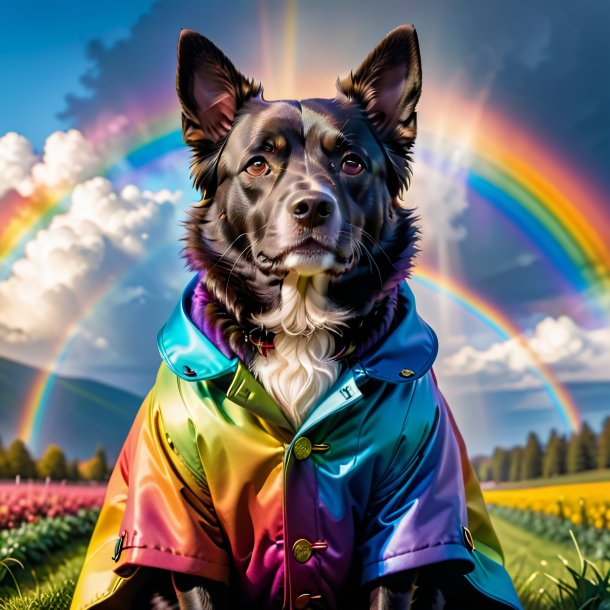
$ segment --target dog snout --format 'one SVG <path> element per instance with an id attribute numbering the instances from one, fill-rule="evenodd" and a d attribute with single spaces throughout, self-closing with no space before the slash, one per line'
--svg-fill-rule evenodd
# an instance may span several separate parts
<path id="1" fill-rule="evenodd" d="M 293 218 L 299 223 L 313 228 L 323 224 L 331 217 L 337 214 L 338 208 L 336 201 L 330 196 L 323 193 L 318 193 L 297 198 L 289 204 L 289 211 Z"/>

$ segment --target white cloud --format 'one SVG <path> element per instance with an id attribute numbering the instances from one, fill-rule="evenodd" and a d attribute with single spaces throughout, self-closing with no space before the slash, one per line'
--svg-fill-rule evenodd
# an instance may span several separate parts
<path id="1" fill-rule="evenodd" d="M 610 378 L 610 329 L 602 328 L 591 330 L 582 328 L 566 315 L 557 318 L 547 317 L 537 324 L 532 334 L 527 340 L 529 348 L 540 361 L 550 366 L 562 382 L 579 381 L 606 380 Z M 535 373 L 537 368 L 533 357 L 516 338 L 490 345 L 487 349 L 479 350 L 466 345 L 442 362 L 445 375 L 467 378 L 473 374 L 481 383 L 500 388 L 537 387 L 540 383 Z"/>
<path id="2" fill-rule="evenodd" d="M 93 176 L 100 165 L 100 159 L 91 144 L 80 131 L 73 129 L 66 132 L 55 132 L 46 139 L 42 158 L 37 158 L 28 140 L 22 136 L 13 132 L 6 133 L 0 140 L 0 197 L 11 189 L 17 190 L 21 196 L 27 197 L 40 188 L 52 189 L 69 188 L 84 180 Z"/>
<path id="3" fill-rule="evenodd" d="M 424 240 L 436 240 L 440 239 L 456 241 L 464 238 L 466 234 L 465 227 L 460 224 L 460 218 L 468 206 L 466 178 L 471 159 L 470 150 L 466 139 L 461 146 L 454 145 L 451 149 L 442 141 L 434 142 L 428 134 L 422 134 L 421 152 L 417 150 L 415 156 L 416 161 L 410 186 L 404 197 L 405 203 L 410 207 L 415 207 L 421 216 Z"/>
<path id="4" fill-rule="evenodd" d="M 10 190 L 16 188 L 26 180 L 30 174 L 32 168 L 35 164 L 36 160 L 31 143 L 24 137 L 14 132 L 9 132 L 0 138 L 0 197 Z"/>
<path id="5" fill-rule="evenodd" d="M 67 213 L 55 216 L 48 227 L 40 231 L 26 246 L 25 255 L 14 264 L 11 276 L 0 283 L 1 335 L 5 342 L 17 344 L 54 338 L 75 319 L 97 289 L 113 274 L 119 273 L 145 254 L 149 241 L 156 243 L 162 240 L 172 223 L 168 222 L 180 194 L 165 190 L 157 192 L 141 191 L 136 186 L 127 186 L 117 194 L 108 180 L 98 177 L 78 185 L 74 190 L 71 205 Z"/>

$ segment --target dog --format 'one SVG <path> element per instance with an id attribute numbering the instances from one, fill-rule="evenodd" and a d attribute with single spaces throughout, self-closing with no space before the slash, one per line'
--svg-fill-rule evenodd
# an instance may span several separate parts
<path id="1" fill-rule="evenodd" d="M 401 204 L 401 195 L 409 186 L 411 154 L 417 131 L 416 110 L 422 87 L 420 52 L 414 27 L 402 26 L 389 33 L 350 75 L 338 81 L 335 99 L 266 101 L 261 84 L 244 76 L 210 40 L 188 29 L 180 34 L 176 85 L 182 111 L 182 136 L 192 151 L 191 177 L 202 196 L 185 221 L 184 256 L 195 277 L 158 339 L 164 364 L 120 455 L 77 588 L 72 608 L 151 607 L 150 594 L 156 592 L 156 607 L 220 610 L 224 608 L 368 610 L 520 608 L 460 436 L 430 368 L 437 350 L 435 333 L 420 319 L 406 281 L 416 261 L 419 231 L 415 212 Z"/>

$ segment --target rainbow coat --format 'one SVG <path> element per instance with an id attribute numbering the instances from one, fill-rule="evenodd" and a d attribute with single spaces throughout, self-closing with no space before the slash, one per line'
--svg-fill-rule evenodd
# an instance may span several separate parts
<path id="1" fill-rule="evenodd" d="M 155 384 L 142 404 L 111 476 L 105 500 L 73 598 L 72 610 L 138 607 L 138 594 L 147 579 L 160 577 L 152 568 L 197 575 L 230 584 L 231 607 L 258 610 L 325 608 L 329 610 L 368 608 L 361 586 L 402 570 L 421 569 L 422 578 L 442 585 L 458 607 L 516 609 L 522 608 L 503 563 L 501 550 L 460 435 L 431 368 L 437 353 L 436 333 L 417 315 L 414 297 L 406 281 L 400 285 L 397 320 L 388 336 L 364 357 L 345 365 L 337 383 L 319 400 L 299 429 L 294 431 L 278 407 L 240 361 L 225 357 L 189 318 L 191 296 L 198 280 L 195 276 L 157 338 L 162 361 Z"/>

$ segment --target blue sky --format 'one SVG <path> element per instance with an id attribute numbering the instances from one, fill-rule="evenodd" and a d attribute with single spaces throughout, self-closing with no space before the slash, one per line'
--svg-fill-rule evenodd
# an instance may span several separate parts
<path id="1" fill-rule="evenodd" d="M 610 186 L 610 116 L 610 50 L 606 31 L 610 16 L 610 5 L 600 0 L 578 5 L 566 1 L 498 3 L 476 0 L 429 4 L 388 0 L 379 3 L 263 0 L 205 3 L 190 1 L 114 2 L 45 4 L 3 5 L 0 27 L 0 68 L 4 93 L 0 98 L 0 135 L 14 131 L 26 140 L 5 140 L 5 150 L 18 150 L 24 159 L 28 141 L 39 161 L 46 138 L 58 130 L 104 128 L 114 120 L 131 120 L 154 107 L 179 109 L 174 99 L 175 44 L 181 26 L 196 29 L 212 38 L 243 71 L 262 79 L 271 97 L 303 91 L 332 95 L 334 77 L 353 68 L 385 33 L 402 22 L 416 24 L 423 56 L 424 84 L 419 126 L 431 125 L 437 120 L 438 94 L 447 88 L 498 112 L 566 160 L 569 170 L 607 196 Z M 180 220 L 195 195 L 189 185 L 186 150 L 176 152 L 150 165 L 145 172 L 116 171 L 112 183 L 87 183 L 103 155 L 94 142 L 58 137 L 47 167 L 66 172 L 71 191 L 65 202 L 65 218 L 49 232 L 30 235 L 29 255 L 24 243 L 21 268 L 41 274 L 46 292 L 18 282 L 14 267 L 0 267 L 0 307 L 5 308 L 5 336 L 0 335 L 0 354 L 42 367 L 53 363 L 61 373 L 94 378 L 143 393 L 153 380 L 158 361 L 154 336 L 189 278 L 179 257 Z M 567 293 L 557 276 L 519 229 L 460 190 L 459 181 L 447 181 L 418 162 L 417 151 L 412 194 L 422 213 L 425 261 L 434 267 L 448 257 L 455 277 L 496 304 L 519 326 L 562 382 L 568 384 L 585 417 L 598 426 L 609 379 L 610 345 L 606 318 L 587 314 L 590 295 Z M 416 289 L 421 313 L 436 327 L 442 343 L 437 372 L 473 451 L 487 451 L 497 442 L 520 443 L 531 428 L 545 436 L 551 426 L 564 426 L 545 393 L 521 363 L 518 350 L 483 323 L 421 287 Z M 21 163 L 18 181 L 0 147 L 0 193 L 24 192 L 34 164 Z M 114 287 L 93 309 L 87 295 L 103 282 Z M 57 355 L 57 344 L 75 318 L 82 317 L 76 333 Z M 114 228 L 126 208 L 132 211 L 132 228 Z M 86 239 L 78 232 L 84 217 L 97 228 Z M 290 21 L 290 6 L 296 7 L 296 21 Z M 90 201 L 98 202 L 95 212 L 85 208 Z M 28 330 L 16 340 L 15 328 Z"/>

